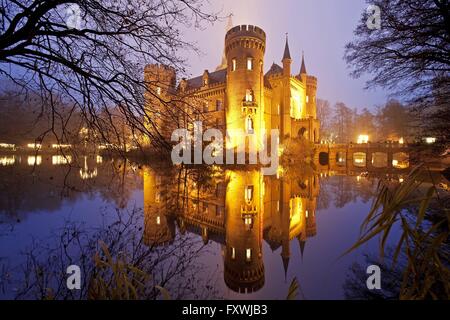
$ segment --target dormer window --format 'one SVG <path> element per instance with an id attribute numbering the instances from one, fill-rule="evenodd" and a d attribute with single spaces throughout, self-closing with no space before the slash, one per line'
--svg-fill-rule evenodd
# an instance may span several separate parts
<path id="1" fill-rule="evenodd" d="M 247 59 L 247 70 L 253 70 L 253 58 L 249 57 Z"/>
<path id="2" fill-rule="evenodd" d="M 208 85 L 208 80 L 206 77 L 203 81 L 203 85 L 205 86 Z"/>
<path id="3" fill-rule="evenodd" d="M 231 64 L 232 71 L 236 71 L 237 67 L 237 61 L 234 57 L 232 60 L 232 66 Z"/>
<path id="4" fill-rule="evenodd" d="M 253 91 L 252 89 L 248 89 L 246 90 L 245 101 L 248 102 L 253 102 Z"/>

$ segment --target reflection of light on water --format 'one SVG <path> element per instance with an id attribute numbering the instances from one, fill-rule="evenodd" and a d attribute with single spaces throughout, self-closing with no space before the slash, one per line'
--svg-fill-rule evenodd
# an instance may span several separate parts
<path id="1" fill-rule="evenodd" d="M 41 149 L 42 145 L 37 143 L 31 143 L 27 144 L 28 149 L 29 148 L 36 149 Z"/>
<path id="2" fill-rule="evenodd" d="M 69 144 L 52 144 L 52 148 L 56 149 L 63 148 L 69 148 L 72 146 Z"/>
<path id="3" fill-rule="evenodd" d="M 42 162 L 42 156 L 38 155 L 36 156 L 28 156 L 27 161 L 27 162 L 29 166 L 40 165 Z"/>
<path id="4" fill-rule="evenodd" d="M 72 162 L 72 157 L 69 155 L 65 156 L 61 155 L 53 155 L 52 158 L 52 164 L 55 165 L 68 164 Z"/>
<path id="5" fill-rule="evenodd" d="M 13 165 L 15 162 L 15 157 L 13 156 L 2 156 L 4 157 L 0 157 L 0 165 L 4 166 Z"/>
<path id="6" fill-rule="evenodd" d="M 1 143 L 0 144 L 0 148 L 13 149 L 15 149 L 15 144 Z"/>
<path id="7" fill-rule="evenodd" d="M 80 169 L 79 173 L 82 180 L 85 180 L 95 178 L 98 174 L 97 168 L 94 168 L 94 170 L 89 170 L 87 163 L 87 158 L 85 155 L 84 160 L 84 168 Z"/>
<path id="8" fill-rule="evenodd" d="M 85 180 L 95 178 L 98 174 L 97 168 L 96 168 L 92 171 L 85 171 L 82 169 L 80 169 L 80 176 L 82 180 Z"/>

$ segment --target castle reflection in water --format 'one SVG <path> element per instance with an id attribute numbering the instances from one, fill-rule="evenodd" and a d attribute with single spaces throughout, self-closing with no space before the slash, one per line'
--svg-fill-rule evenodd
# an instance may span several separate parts
<path id="1" fill-rule="evenodd" d="M 290 241 L 296 237 L 302 251 L 308 238 L 316 235 L 316 208 L 319 191 L 319 178 L 315 175 L 308 176 L 303 179 L 288 179 L 275 176 L 263 176 L 259 170 L 221 170 L 217 168 L 216 172 L 205 174 L 199 170 L 190 174 L 185 173 L 178 175 L 162 174 L 160 170 L 146 168 L 143 173 L 144 189 L 144 215 L 145 219 L 144 238 L 148 246 L 162 246 L 170 244 L 174 240 L 177 226 L 181 233 L 190 232 L 201 235 L 205 243 L 213 241 L 221 244 L 224 266 L 224 279 L 227 286 L 236 292 L 245 293 L 255 292 L 264 286 L 265 274 L 263 259 L 263 241 L 267 242 L 272 250 L 281 249 L 280 263 L 282 263 L 286 273 L 291 255 Z M 174 182 L 181 178 L 180 183 Z"/>

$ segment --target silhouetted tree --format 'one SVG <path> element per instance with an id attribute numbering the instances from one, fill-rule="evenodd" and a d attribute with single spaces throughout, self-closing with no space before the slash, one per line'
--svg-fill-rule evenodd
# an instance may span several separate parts
<path id="1" fill-rule="evenodd" d="M 450 119 L 450 79 L 449 75 L 450 67 L 450 5 L 448 0 L 369 0 L 369 4 L 378 6 L 381 10 L 381 26 L 380 30 L 368 28 L 366 24 L 369 17 L 364 13 L 355 31 L 356 38 L 346 45 L 345 60 L 353 68 L 352 75 L 358 78 L 367 72 L 372 75 L 367 83 L 367 87 L 379 86 L 393 90 L 411 102 L 416 113 L 423 119 L 427 129 L 436 133 L 445 141 L 449 139 L 449 129 L 442 123 L 448 123 Z"/>
<path id="2" fill-rule="evenodd" d="M 203 11 L 201 1 L 197 0 L 135 0 L 131 1 L 61 0 L 0 1 L 0 75 L 10 79 L 19 87 L 39 93 L 51 106 L 49 112 L 55 117 L 54 98 L 58 96 L 71 102 L 83 116 L 90 129 L 95 129 L 104 140 L 108 137 L 101 136 L 104 128 L 112 124 L 109 108 L 118 108 L 124 121 L 136 130 L 150 137 L 150 141 L 158 145 L 164 145 L 154 120 L 147 115 L 144 106 L 145 97 L 151 96 L 160 99 L 154 87 L 144 81 L 144 65 L 151 63 L 165 64 L 183 73 L 184 60 L 177 55 L 180 50 L 196 50 L 192 44 L 182 39 L 180 28 L 192 26 L 199 27 L 202 22 L 215 20 L 216 16 Z M 169 105 L 167 101 L 163 101 L 164 107 Z M 145 119 L 150 125 L 144 126 Z"/>

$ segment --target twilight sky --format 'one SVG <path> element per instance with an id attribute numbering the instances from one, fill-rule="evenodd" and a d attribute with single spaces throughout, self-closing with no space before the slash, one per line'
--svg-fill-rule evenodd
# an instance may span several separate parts
<path id="1" fill-rule="evenodd" d="M 367 6 L 364 0 L 223 0 L 210 0 L 211 7 L 215 10 L 222 10 L 223 14 L 233 13 L 233 25 L 246 24 L 251 24 L 259 26 L 266 32 L 267 40 L 265 58 L 265 72 L 269 69 L 272 62 L 281 63 L 285 40 L 285 33 L 288 32 L 291 55 L 293 59 L 292 72 L 296 74 L 300 68 L 302 50 L 304 50 L 307 72 L 318 77 L 318 97 L 329 100 L 332 105 L 336 102 L 343 101 L 350 107 L 360 110 L 365 106 L 374 111 L 374 106 L 386 103 L 388 93 L 378 88 L 374 90 L 364 90 L 364 79 L 352 79 L 343 58 L 345 44 L 353 38 L 353 32 L 362 13 L 366 10 Z M 201 55 L 192 54 L 188 60 L 189 66 L 188 71 L 194 76 L 201 75 L 204 70 L 214 71 L 221 59 L 227 21 L 218 22 L 202 31 L 189 31 L 186 38 L 197 43 L 198 48 L 202 51 Z"/>

